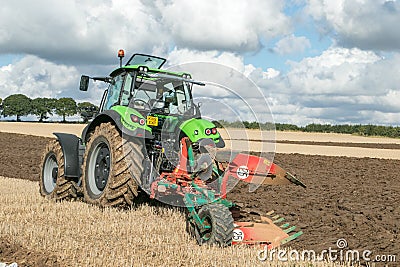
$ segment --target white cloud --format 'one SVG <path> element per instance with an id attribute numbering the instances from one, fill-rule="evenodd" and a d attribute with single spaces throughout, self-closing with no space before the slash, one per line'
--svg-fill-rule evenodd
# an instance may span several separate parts
<path id="1" fill-rule="evenodd" d="M 3 25 L 0 35 L 0 48 L 3 53 L 22 53 L 33 54 L 48 59 L 55 60 L 59 62 L 92 64 L 99 63 L 112 63 L 116 57 L 116 51 L 120 48 L 124 48 L 128 51 L 144 51 L 151 52 L 151 48 L 162 43 L 168 39 L 156 17 L 149 14 L 145 5 L 138 0 L 87 1 L 69 1 L 62 4 L 49 0 L 29 1 L 23 0 L 21 1 L 12 1 L 0 7 L 0 24 Z"/>
<path id="2" fill-rule="evenodd" d="M 0 96 L 4 98 L 5 97 L 12 94 L 22 93 L 32 98 L 41 97 L 56 97 L 62 93 L 67 92 L 74 88 L 77 88 L 79 81 L 79 74 L 76 68 L 63 65 L 57 65 L 53 63 L 34 56 L 27 56 L 12 64 L 0 68 Z"/>
<path id="3" fill-rule="evenodd" d="M 293 34 L 286 36 L 277 42 L 275 46 L 272 50 L 274 52 L 281 55 L 300 53 L 304 52 L 306 49 L 311 48 L 311 44 L 309 40 L 305 37 L 304 36 L 300 36 L 298 37 Z"/>
<path id="4" fill-rule="evenodd" d="M 217 50 L 209 51 L 198 51 L 186 49 L 179 49 L 175 47 L 167 56 L 168 61 L 166 62 L 170 66 L 194 62 L 211 62 L 220 64 L 228 66 L 237 70 L 243 72 L 245 67 L 243 61 L 243 57 L 230 52 L 218 52 Z"/>
<path id="5" fill-rule="evenodd" d="M 164 0 L 160 0 L 155 2 L 162 15 L 162 21 L 170 31 L 174 40 L 179 47 L 188 47 L 195 48 L 199 50 L 211 50 L 215 49 L 219 50 L 238 51 L 254 51 L 260 48 L 262 38 L 267 40 L 278 35 L 288 33 L 291 26 L 290 19 L 285 16 L 283 12 L 284 2 L 276 0 L 270 1 L 257 0 L 245 1 L 235 1 L 225 0 L 215 1 L 211 4 L 207 1 L 196 0 L 194 1 L 174 0 L 170 1 Z"/>
<path id="6" fill-rule="evenodd" d="M 340 0 L 336 1 L 326 0 L 308 0 L 308 6 L 307 11 L 313 18 L 319 22 L 321 31 L 326 33 L 333 32 L 333 37 L 337 39 L 338 43 L 347 47 L 358 47 L 366 50 L 371 49 L 391 51 L 400 49 L 400 36 L 397 28 L 400 23 L 400 2 L 396 1 L 382 0 L 356 0 L 352 1 Z"/>
<path id="7" fill-rule="evenodd" d="M 306 58 L 299 62 L 292 62 L 290 71 L 284 76 L 279 76 L 271 80 L 260 79 L 256 81 L 267 96 L 274 99 L 271 108 L 278 121 L 286 120 L 289 122 L 294 121 L 300 124 L 305 124 L 311 122 L 338 123 L 359 123 L 400 124 L 399 96 L 400 92 L 400 54 L 396 54 L 390 58 L 383 58 L 370 51 L 364 51 L 355 48 L 351 49 L 332 47 L 316 57 Z M 387 120 L 379 120 L 385 113 L 389 114 Z M 397 118 L 392 114 L 398 114 Z"/>
<path id="8" fill-rule="evenodd" d="M 227 0 L 223 0 L 211 3 L 206 1 L 158 0 L 153 2 L 136 0 L 69 1 L 62 4 L 49 0 L 39 0 L 34 2 L 26 0 L 19 1 L 10 1 L 0 7 L 0 50 L 4 53 L 32 54 L 47 59 L 65 64 L 110 64 L 115 61 L 117 49 L 123 48 L 130 53 L 139 52 L 168 51 L 172 44 L 182 48 L 202 50 L 255 51 L 261 47 L 261 39 L 267 40 L 278 35 L 287 34 L 290 29 L 290 19 L 283 14 L 283 3 L 277 0 L 271 1 L 265 1 L 257 0 L 233 3 Z"/>
<path id="9" fill-rule="evenodd" d="M 306 58 L 299 62 L 291 62 L 292 68 L 287 75 L 289 86 L 292 90 L 300 90 L 304 93 L 317 95 L 322 94 L 333 94 L 356 95 L 365 92 L 365 88 L 360 83 L 363 79 L 369 77 L 364 77 L 366 68 L 372 64 L 382 59 L 374 53 L 369 51 L 364 51 L 357 49 L 346 49 L 337 47 L 333 47 L 325 51 L 319 56 L 310 58 Z"/>

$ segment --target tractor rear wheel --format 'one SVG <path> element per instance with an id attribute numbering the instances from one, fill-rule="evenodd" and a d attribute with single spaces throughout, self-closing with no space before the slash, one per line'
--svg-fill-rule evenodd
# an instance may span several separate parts
<path id="1" fill-rule="evenodd" d="M 229 209 L 225 206 L 221 204 L 206 204 L 199 210 L 198 214 L 201 220 L 203 220 L 204 224 L 209 227 L 209 228 L 201 232 L 198 227 L 194 227 L 194 231 L 189 225 L 189 234 L 194 234 L 199 245 L 200 244 L 217 245 L 223 247 L 230 246 L 232 241 L 234 226 L 234 221 L 231 213 Z"/>
<path id="2" fill-rule="evenodd" d="M 39 182 L 40 190 L 41 195 L 48 198 L 58 200 L 71 199 L 76 198 L 79 190 L 77 184 L 73 181 L 66 179 L 64 175 L 64 157 L 60 143 L 56 139 L 47 145 L 44 153 L 42 158 L 41 175 Z"/>
<path id="3" fill-rule="evenodd" d="M 139 141 L 130 141 L 123 139 L 120 133 L 115 126 L 110 123 L 103 123 L 96 127 L 87 144 L 83 161 L 83 172 L 82 185 L 85 201 L 89 203 L 98 205 L 102 207 L 111 206 L 131 206 L 135 198 L 138 194 L 138 184 L 140 181 L 143 170 L 142 162 L 144 157 L 142 150 L 143 147 Z"/>

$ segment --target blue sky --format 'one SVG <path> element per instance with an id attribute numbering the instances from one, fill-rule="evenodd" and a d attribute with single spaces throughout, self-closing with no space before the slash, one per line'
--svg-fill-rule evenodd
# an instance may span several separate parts
<path id="1" fill-rule="evenodd" d="M 246 64 L 252 64 L 259 68 L 271 67 L 279 70 L 285 72 L 289 70 L 289 66 L 286 64 L 288 60 L 293 61 L 299 61 L 304 58 L 319 55 L 333 44 L 333 41 L 330 36 L 322 35 L 317 29 L 314 21 L 309 17 L 303 14 L 306 7 L 305 3 L 300 3 L 296 4 L 295 1 L 287 1 L 283 10 L 284 14 L 294 20 L 301 20 L 301 23 L 294 23 L 293 28 L 293 34 L 296 36 L 305 36 L 310 42 L 310 47 L 302 51 L 295 52 L 283 55 L 275 53 L 270 49 L 273 49 L 278 41 L 285 36 L 278 36 L 267 41 L 262 40 L 263 49 L 257 53 L 249 53 L 245 56 L 244 60 Z"/>
<path id="2" fill-rule="evenodd" d="M 86 95 L 79 92 L 77 86 L 81 74 L 106 75 L 117 65 L 116 50 L 125 48 L 127 56 L 136 52 L 151 53 L 168 58 L 171 65 L 196 61 L 214 62 L 237 70 L 257 85 L 260 93 L 267 103 L 253 103 L 250 111 L 265 119 L 272 112 L 275 121 L 304 125 L 310 123 L 336 123 L 400 125 L 400 35 L 397 28 L 400 22 L 400 5 L 399 1 L 377 0 L 291 0 L 209 1 L 157 0 L 153 1 L 135 0 L 73 1 L 63 2 L 44 0 L 31 1 L 19 0 L 0 5 L 0 98 L 4 98 L 13 93 L 23 93 L 32 98 L 72 96 L 79 101 L 90 101 L 98 103 L 104 86 L 96 83 Z M 241 93 L 242 99 L 250 99 L 255 96 L 244 89 Z M 215 101 L 227 102 L 223 95 L 214 94 Z M 234 119 L 228 113 L 224 119 Z M 224 114 L 221 110 L 216 110 L 216 114 Z M 244 119 L 252 118 L 244 115 Z"/>

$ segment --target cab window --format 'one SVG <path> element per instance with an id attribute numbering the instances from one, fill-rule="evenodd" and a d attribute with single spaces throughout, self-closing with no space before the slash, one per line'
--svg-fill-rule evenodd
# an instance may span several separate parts
<path id="1" fill-rule="evenodd" d="M 105 109 L 107 110 L 111 108 L 113 106 L 119 103 L 119 98 L 121 91 L 123 83 L 123 76 L 121 75 L 116 77 L 115 76 L 113 84 L 111 84 L 108 90 L 107 97 L 105 105 Z"/>
<path id="2" fill-rule="evenodd" d="M 129 72 L 126 76 L 123 88 L 121 101 L 121 105 L 124 106 L 128 106 L 129 104 L 131 94 L 131 90 L 132 84 L 133 79 L 130 73 Z"/>

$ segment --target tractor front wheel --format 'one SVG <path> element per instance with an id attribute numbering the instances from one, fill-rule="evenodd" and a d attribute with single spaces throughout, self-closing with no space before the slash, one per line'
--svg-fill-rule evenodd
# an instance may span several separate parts
<path id="1" fill-rule="evenodd" d="M 205 244 L 222 246 L 223 247 L 230 246 L 232 241 L 234 226 L 234 221 L 231 213 L 229 209 L 225 206 L 221 204 L 207 204 L 200 209 L 198 213 L 199 216 L 206 228 L 205 230 L 201 231 L 198 227 L 194 226 L 194 229 L 189 226 L 189 234 L 194 235 L 199 245 Z"/>
<path id="2" fill-rule="evenodd" d="M 48 198 L 57 200 L 72 199 L 76 198 L 79 190 L 79 188 L 75 182 L 70 180 L 66 179 L 64 175 L 64 157 L 60 143 L 56 139 L 47 145 L 42 159 L 41 174 L 39 182 L 40 190 L 41 195 Z"/>
<path id="3" fill-rule="evenodd" d="M 98 205 L 102 207 L 111 206 L 128 206 L 132 205 L 135 198 L 138 194 L 138 187 L 143 169 L 142 163 L 144 156 L 142 150 L 142 145 L 137 141 L 130 141 L 123 139 L 120 133 L 115 126 L 110 123 L 103 123 L 96 127 L 87 144 L 84 157 L 82 185 L 85 201 L 89 203 Z"/>

